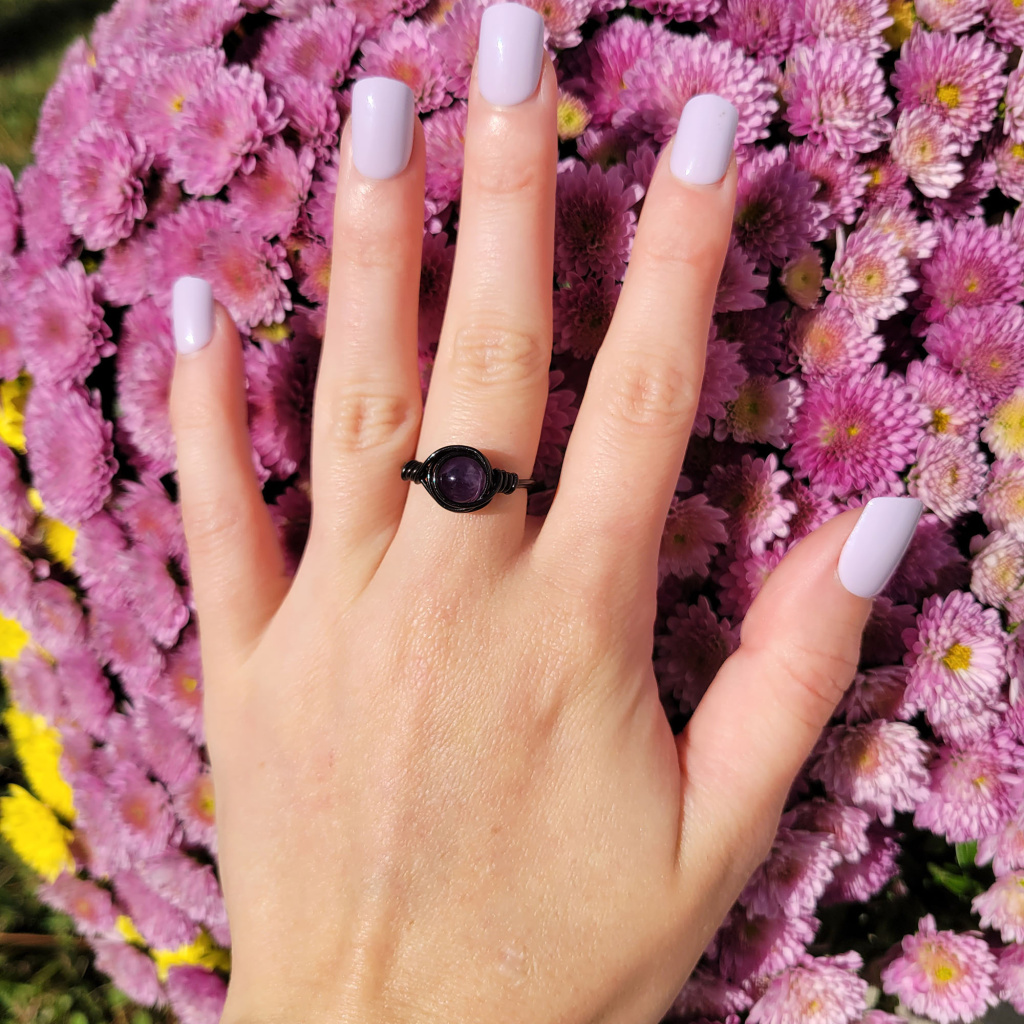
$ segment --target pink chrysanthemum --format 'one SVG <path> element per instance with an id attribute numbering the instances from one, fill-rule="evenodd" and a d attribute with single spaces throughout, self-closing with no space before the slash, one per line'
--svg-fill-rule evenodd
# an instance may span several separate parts
<path id="1" fill-rule="evenodd" d="M 778 468 L 777 457 L 772 453 L 765 459 L 757 459 L 745 453 L 739 463 L 713 466 L 705 485 L 705 492 L 710 502 L 727 513 L 729 534 L 736 541 L 749 546 L 752 552 L 761 553 L 774 539 L 788 536 L 788 521 L 796 510 L 794 504 L 782 498 L 779 492 L 790 474 Z"/>
<path id="2" fill-rule="evenodd" d="M 863 199 L 870 175 L 855 161 L 837 161 L 824 148 L 806 143 L 790 144 L 790 159 L 794 166 L 808 174 L 820 185 L 813 199 L 827 207 L 828 213 L 822 225 L 822 230 L 831 231 L 839 224 L 852 224 L 863 203 Z"/>
<path id="3" fill-rule="evenodd" d="M 900 241 L 895 235 L 867 229 L 856 230 L 847 237 L 841 228 L 837 228 L 837 245 L 830 278 L 823 283 L 831 293 L 827 300 L 827 306 L 845 308 L 864 324 L 873 328 L 876 321 L 888 319 L 908 306 L 903 294 L 918 289 L 918 283 L 912 275 Z"/>
<path id="4" fill-rule="evenodd" d="M 21 479 L 21 471 L 16 457 L 11 449 L 0 445 L 0 526 L 20 538 L 25 536 L 35 516 L 35 512 L 29 505 L 26 488 Z"/>
<path id="5" fill-rule="evenodd" d="M 110 893 L 89 881 L 64 872 L 52 883 L 43 882 L 37 890 L 38 897 L 50 906 L 67 914 L 74 919 L 77 930 L 80 934 L 95 938 L 113 938 L 119 934 L 116 928 L 117 915 Z"/>
<path id="6" fill-rule="evenodd" d="M 774 88 L 760 66 L 727 41 L 714 42 L 704 35 L 687 36 L 666 32 L 657 35 L 652 53 L 635 61 L 623 74 L 623 87 L 620 93 L 621 107 L 613 116 L 613 125 L 627 125 L 653 137 L 658 144 L 667 143 L 674 135 L 682 109 L 692 96 L 712 92 L 732 102 L 740 113 L 735 143 L 744 145 L 766 136 L 771 118 L 777 107 Z"/>
<path id="7" fill-rule="evenodd" d="M 149 263 L 149 241 L 153 230 L 143 227 L 136 230 L 132 236 L 107 249 L 101 267 L 90 277 L 95 283 L 95 294 L 97 298 L 111 306 L 132 306 L 142 302 L 148 293 L 152 278 Z"/>
<path id="8" fill-rule="evenodd" d="M 237 172 L 250 173 L 255 166 L 257 152 L 264 138 L 276 134 L 283 126 L 283 100 L 278 96 L 268 100 L 262 75 L 245 65 L 234 64 L 219 69 L 203 91 L 191 97 L 182 111 L 177 132 L 171 146 L 167 173 L 171 180 L 181 182 L 188 193 L 198 196 L 215 195 Z"/>
<path id="9" fill-rule="evenodd" d="M 928 433 L 941 437 L 956 437 L 972 439 L 977 437 L 981 418 L 981 413 L 971 394 L 964 389 L 961 382 L 934 356 L 930 355 L 923 360 L 914 360 L 907 366 L 906 379 L 918 402 L 924 406 L 931 416 L 926 428 Z"/>
<path id="10" fill-rule="evenodd" d="M 302 79 L 318 81 L 330 86 L 340 85 L 347 75 L 352 59 L 362 40 L 363 32 L 354 16 L 350 3 L 343 6 L 316 6 L 308 16 L 298 21 L 281 20 L 273 23 L 263 38 L 259 53 L 253 66 L 271 82 L 282 81 L 294 76 Z"/>
<path id="11" fill-rule="evenodd" d="M 1006 196 L 1019 202 L 1024 201 L 1024 144 L 1015 142 L 1011 139 L 1007 138 L 998 141 L 990 151 L 995 170 L 995 184 Z"/>
<path id="12" fill-rule="evenodd" d="M 998 1002 L 995 991 L 996 958 L 978 932 L 959 934 L 952 931 L 937 931 L 934 917 L 930 914 L 920 919 L 917 933 L 902 938 L 902 954 L 884 968 L 881 975 L 883 990 L 899 997 L 902 1004 L 914 1013 L 924 1015 L 940 1024 L 953 1024 L 957 1021 L 974 1021 Z"/>
<path id="13" fill-rule="evenodd" d="M 993 409 L 982 428 L 981 438 L 998 459 L 1007 459 L 1017 457 L 1024 457 L 1024 388 L 1018 388 L 1007 398 Z"/>
<path id="14" fill-rule="evenodd" d="M 787 968 L 771 980 L 763 994 L 751 1008 L 748 1018 L 751 1024 L 820 1024 L 855 1024 L 867 1008 L 868 982 L 858 976 L 858 971 L 864 965 L 858 953 L 851 952 L 839 957 L 817 957 L 805 956 L 799 965 Z"/>
<path id="15" fill-rule="evenodd" d="M 113 452 L 111 423 L 102 417 L 97 398 L 93 400 L 80 386 L 35 385 L 30 393 L 25 414 L 25 434 L 33 480 L 49 513 L 68 523 L 77 524 L 97 512 L 110 494 L 112 481 L 117 465 Z"/>
<path id="16" fill-rule="evenodd" d="M 826 492 L 842 497 L 854 491 L 871 490 L 894 483 L 903 469 L 913 458 L 921 439 L 926 415 L 898 375 L 887 376 L 883 365 L 875 365 L 861 376 L 808 385 L 794 425 L 794 441 L 784 460 L 800 474 L 807 477 Z"/>
<path id="17" fill-rule="evenodd" d="M 927 304 L 924 310 L 925 319 L 932 322 L 942 320 L 956 306 L 974 307 L 998 303 L 1016 303 L 1024 298 L 1024 251 L 1000 228 L 987 226 L 983 217 L 955 222 L 943 221 L 939 223 L 939 241 L 931 259 L 921 266 L 922 298 Z"/>
<path id="18" fill-rule="evenodd" d="M 1003 128 L 1004 133 L 1015 143 L 1024 143 L 1024 73 L 1019 66 L 1009 73 L 1005 97 L 1005 118 Z"/>
<path id="19" fill-rule="evenodd" d="M 296 223 L 303 203 L 309 193 L 315 159 L 313 151 L 304 147 L 296 152 L 277 136 L 257 154 L 256 166 L 251 174 L 237 176 L 227 185 L 232 216 L 245 225 L 246 230 L 266 240 L 276 236 L 287 237 Z"/>
<path id="20" fill-rule="evenodd" d="M 659 576 L 672 573 L 681 578 L 695 574 L 702 577 L 707 577 L 712 556 L 728 538 L 723 521 L 727 519 L 727 513 L 711 504 L 703 493 L 683 498 L 674 498 L 666 519 L 659 555 Z"/>
<path id="21" fill-rule="evenodd" d="M 118 674 L 129 695 L 145 695 L 163 668 L 163 657 L 158 647 L 154 644 L 139 617 L 131 608 L 105 601 L 91 606 L 89 617 L 89 643 L 102 664 Z"/>
<path id="22" fill-rule="evenodd" d="M 1021 747 L 1002 730 L 960 747 L 942 746 L 931 768 L 930 793 L 916 808 L 914 826 L 945 836 L 949 843 L 968 842 L 995 833 L 1009 820 L 1016 807 L 1017 772 L 1021 769 Z"/>
<path id="23" fill-rule="evenodd" d="M 734 235 L 731 235 L 727 249 L 722 271 L 718 281 L 714 309 L 714 313 L 743 311 L 765 307 L 765 299 L 761 293 L 768 286 L 768 276 L 757 272 L 755 263 L 746 253 Z"/>
<path id="24" fill-rule="evenodd" d="M 227 993 L 227 985 L 217 974 L 203 967 L 177 963 L 169 968 L 166 983 L 166 987 L 171 1006 L 181 1024 L 213 1024 L 221 1020 Z"/>
<path id="25" fill-rule="evenodd" d="M 861 808 L 829 799 L 817 797 L 807 800 L 801 800 L 782 816 L 780 823 L 786 826 L 826 833 L 831 836 L 833 846 L 845 862 L 855 862 L 868 853 L 870 845 L 867 836 L 867 830 L 872 820 L 871 814 Z"/>
<path id="26" fill-rule="evenodd" d="M 32 588 L 32 613 L 26 625 L 37 643 L 59 662 L 65 655 L 76 652 L 85 641 L 85 624 L 80 606 L 73 592 L 55 579 L 39 580 Z"/>
<path id="27" fill-rule="evenodd" d="M 933 31 L 963 32 L 984 18 L 988 0 L 915 0 L 915 16 Z"/>
<path id="28" fill-rule="evenodd" d="M 714 319 L 718 338 L 729 343 L 739 343 L 741 364 L 749 374 L 771 375 L 779 369 L 791 369 L 783 365 L 782 318 L 790 312 L 789 304 L 784 302 L 774 302 L 756 309 L 716 315 Z"/>
<path id="29" fill-rule="evenodd" d="M 989 530 L 1004 530 L 1015 539 L 1024 542 L 1024 459 L 1013 457 L 1008 459 L 997 459 L 991 466 L 986 486 L 978 500 L 978 505 Z"/>
<path id="30" fill-rule="evenodd" d="M 150 694 L 154 700 L 161 702 L 170 714 L 173 721 L 187 731 L 196 743 L 204 743 L 202 712 L 202 675 L 198 641 L 193 622 L 183 633 L 178 646 L 167 657 L 166 667 L 150 688 Z"/>
<path id="31" fill-rule="evenodd" d="M 987 535 L 979 535 L 971 539 L 971 591 L 980 602 L 999 608 L 1024 581 L 1024 542 L 1006 533 L 995 531 Z"/>
<path id="32" fill-rule="evenodd" d="M 442 61 L 448 90 L 457 98 L 467 99 L 472 71 L 477 49 L 481 21 L 483 12 L 492 0 L 459 0 L 450 5 L 445 13 L 443 22 L 437 26 L 433 40 Z"/>
<path id="33" fill-rule="evenodd" d="M 806 378 L 812 381 L 820 381 L 862 371 L 877 360 L 884 347 L 884 340 L 842 307 L 819 307 L 793 317 L 788 323 L 788 339 L 790 348 Z"/>
<path id="34" fill-rule="evenodd" d="M 103 356 L 110 355 L 115 349 L 108 342 L 113 332 L 103 319 L 103 309 L 95 300 L 95 281 L 87 275 L 80 261 L 74 259 L 61 267 L 53 267 L 36 277 L 25 294 L 19 325 L 19 340 L 26 367 L 37 384 L 82 383 Z"/>
<path id="35" fill-rule="evenodd" d="M 438 210 L 459 198 L 462 182 L 465 136 L 468 106 L 463 102 L 457 102 L 452 107 L 436 112 L 423 123 L 427 158 L 426 181 L 426 194 Z"/>
<path id="36" fill-rule="evenodd" d="M 208 865 L 202 864 L 177 847 L 170 847 L 160 855 L 140 863 L 136 869 L 141 878 L 150 889 L 187 914 L 189 918 L 199 923 L 222 923 L 226 918 L 220 887 L 212 868 Z"/>
<path id="37" fill-rule="evenodd" d="M 1024 9 L 1014 0 L 989 0 L 986 5 L 988 22 L 986 28 L 989 35 L 997 42 L 1010 48 L 1024 46 Z"/>
<path id="38" fill-rule="evenodd" d="M 716 422 L 714 435 L 717 441 L 731 435 L 739 443 L 768 443 L 779 449 L 785 447 L 796 412 L 802 400 L 802 387 L 796 379 L 763 375 L 752 375 L 739 385 L 739 392 L 736 399 L 727 403 L 725 416 Z"/>
<path id="39" fill-rule="evenodd" d="M 754 979 L 767 978 L 798 963 L 805 954 L 807 945 L 813 941 L 819 922 L 811 916 L 785 916 L 769 917 L 753 916 L 738 907 L 732 910 L 716 935 L 718 968 L 728 980 L 743 983 Z"/>
<path id="40" fill-rule="evenodd" d="M 722 613 L 739 623 L 773 571 L 783 557 L 788 547 L 788 540 L 778 540 L 761 552 L 750 552 L 749 549 L 728 545 L 720 558 L 720 570 L 712 574 L 719 587 L 719 602 Z"/>
<path id="41" fill-rule="evenodd" d="M 60 179 L 45 171 L 39 164 L 31 164 L 22 171 L 18 181 L 18 193 L 22 216 L 21 226 L 26 248 L 29 252 L 45 257 L 48 265 L 64 262 L 71 253 L 73 238 L 61 215 L 60 204 L 53 201 L 60 193 Z"/>
<path id="42" fill-rule="evenodd" d="M 166 1001 L 165 991 L 158 978 L 156 964 L 152 957 L 135 946 L 120 940 L 98 939 L 93 944 L 96 968 L 110 977 L 116 987 L 141 1005 L 150 1006 Z"/>
<path id="43" fill-rule="evenodd" d="M 922 194 L 929 197 L 947 198 L 952 188 L 962 180 L 964 171 L 963 165 L 958 158 L 959 146 L 952 128 L 929 107 L 917 107 L 900 113 L 890 148 L 890 155 L 895 165 L 907 173 Z"/>
<path id="44" fill-rule="evenodd" d="M 121 130 L 93 122 L 77 136 L 70 145 L 66 167 L 61 180 L 60 204 L 63 218 L 74 233 L 82 238 L 87 249 L 100 250 L 130 235 L 136 222 L 146 214 L 143 176 L 152 164 L 152 156 L 141 143 Z"/>
<path id="45" fill-rule="evenodd" d="M 803 252 L 810 242 L 821 238 L 824 233 L 821 226 L 827 211 L 824 205 L 813 200 L 818 186 L 807 172 L 801 171 L 789 161 L 786 147 L 778 146 L 770 150 L 762 148 L 754 149 L 739 165 L 734 233 L 740 244 L 758 264 L 759 269 L 766 269 L 769 263 L 780 266 Z"/>
<path id="46" fill-rule="evenodd" d="M 403 81 L 412 89 L 417 112 L 423 113 L 448 105 L 452 100 L 446 88 L 443 60 L 433 45 L 432 33 L 419 19 L 406 22 L 396 21 L 375 40 L 365 41 L 362 46 L 362 71 L 367 76 L 382 76 Z"/>
<path id="47" fill-rule="evenodd" d="M 722 0 L 635 0 L 635 6 L 643 8 L 653 14 L 661 16 L 669 20 L 682 22 L 691 21 L 701 21 L 715 13 L 722 4 Z"/>
<path id="48" fill-rule="evenodd" d="M 571 49 L 579 45 L 582 40 L 580 29 L 589 16 L 594 5 L 594 0 L 523 0 L 527 4 L 543 16 L 545 25 L 545 35 L 548 45 L 560 49 Z"/>
<path id="49" fill-rule="evenodd" d="M 180 910 L 147 886 L 132 869 L 117 873 L 112 881 L 119 901 L 125 908 L 133 923 L 147 943 L 156 948 L 174 949 L 195 941 L 199 933 L 199 926 Z"/>
<path id="50" fill-rule="evenodd" d="M 555 219 L 556 240 L 555 255 L 555 274 L 563 278 L 571 272 L 583 275 L 590 271 L 618 278 L 623 277 L 636 225 L 636 216 L 632 209 L 639 197 L 638 191 L 626 185 L 623 174 L 616 168 L 606 174 L 598 167 L 576 162 L 558 174 Z"/>
<path id="51" fill-rule="evenodd" d="M 822 896 L 821 905 L 826 906 L 837 903 L 852 902 L 865 903 L 880 892 L 899 873 L 898 860 L 900 853 L 899 834 L 875 822 L 868 830 L 869 849 L 856 862 L 847 862 L 837 865 L 833 882 Z"/>
<path id="52" fill-rule="evenodd" d="M 233 29 L 247 12 L 238 0 L 170 0 L 152 11 L 149 23 L 150 43 L 164 51 L 183 51 L 201 47 L 221 44 L 225 35 Z"/>
<path id="53" fill-rule="evenodd" d="M 577 359 L 592 359 L 600 348 L 609 327 L 621 287 L 611 275 L 600 277 L 591 276 L 584 278 L 573 272 L 569 272 L 563 285 L 555 290 L 553 311 L 554 353 L 569 352 Z"/>
<path id="54" fill-rule="evenodd" d="M 738 1024 L 739 1018 L 734 1015 L 748 1008 L 752 1002 L 750 994 L 739 985 L 728 981 L 706 967 L 698 966 L 687 980 L 672 1005 L 671 1012 L 689 1021 L 698 1015 L 710 1015 L 726 1024 Z"/>
<path id="55" fill-rule="evenodd" d="M 980 411 L 986 413 L 1024 384 L 1024 311 L 1020 306 L 996 304 L 978 307 L 954 307 L 942 321 L 929 325 L 924 344 L 926 350 L 936 356 L 940 363 L 959 376 L 967 384 Z"/>
<path id="56" fill-rule="evenodd" d="M 859 725 L 834 726 L 824 734 L 810 771 L 811 776 L 821 780 L 830 794 L 840 800 L 849 801 L 876 814 L 883 823 L 892 825 L 895 811 L 912 811 L 928 794 L 928 770 L 929 748 L 913 726 L 904 722 L 873 720 Z"/>
<path id="57" fill-rule="evenodd" d="M 977 508 L 975 498 L 984 486 L 988 470 L 986 457 L 976 442 L 967 438 L 927 435 L 918 449 L 916 460 L 907 475 L 908 493 L 919 498 L 944 522 L 951 523 L 960 516 Z"/>
<path id="58" fill-rule="evenodd" d="M 285 248 L 281 243 L 267 241 L 246 230 L 233 227 L 212 232 L 203 245 L 203 276 L 209 281 L 215 295 L 225 306 L 237 324 L 251 326 L 283 322 L 287 310 L 293 309 L 286 281 L 293 276 Z"/>
<path id="59" fill-rule="evenodd" d="M 306 546 L 311 516 L 311 503 L 305 492 L 298 487 L 288 487 L 269 508 L 271 518 L 276 528 L 283 549 L 286 575 L 292 578 L 295 574 Z"/>
<path id="60" fill-rule="evenodd" d="M 798 29 L 798 38 L 810 43 L 819 38 L 855 43 L 874 58 L 889 49 L 882 35 L 894 22 L 889 12 L 889 0 L 871 0 L 858 4 L 850 4 L 840 0 L 804 0 L 803 16 Z"/>
<path id="61" fill-rule="evenodd" d="M 708 436 L 712 430 L 711 419 L 725 416 L 727 403 L 735 401 L 739 394 L 739 387 L 747 375 L 740 361 L 740 343 L 727 342 L 716 336 L 713 325 L 706 349 L 704 374 L 698 404 L 693 423 L 693 432 L 699 436 Z"/>
<path id="62" fill-rule="evenodd" d="M 1009 1003 L 1020 1013 L 1024 1013 L 1024 945 L 1014 943 L 996 951 L 998 961 L 996 975 L 999 997 Z"/>
<path id="63" fill-rule="evenodd" d="M 183 203 L 174 212 L 160 218 L 156 227 L 148 236 L 148 269 L 147 294 L 157 298 L 169 313 L 173 283 L 182 275 L 205 276 L 204 250 L 208 243 L 224 234 L 238 234 L 238 226 L 232 219 L 230 205 L 219 201 L 195 200 Z"/>
<path id="64" fill-rule="evenodd" d="M 684 712 L 694 709 L 726 659 L 739 645 L 739 633 L 727 619 L 717 619 L 706 597 L 700 595 L 694 605 L 677 605 L 675 615 L 669 615 L 666 624 L 668 633 L 658 637 L 654 662 L 660 692 L 664 701 L 675 702 Z"/>
<path id="65" fill-rule="evenodd" d="M 38 166 L 48 174 L 62 176 L 68 157 L 68 141 L 74 138 L 93 121 L 96 107 L 96 96 L 101 80 L 96 67 L 76 65 L 62 70 L 43 101 L 39 115 L 38 126 L 32 149 Z"/>
<path id="66" fill-rule="evenodd" d="M 790 538 L 794 542 L 807 535 L 834 515 L 836 510 L 831 498 L 798 480 L 790 479 L 784 486 L 781 493 L 784 498 L 794 503 L 796 510 L 789 522 Z"/>
<path id="67" fill-rule="evenodd" d="M 957 741 L 982 737 L 995 725 L 995 709 L 1000 706 L 1000 692 L 1006 669 L 1005 639 L 997 611 L 983 608 L 969 593 L 956 591 L 944 597 L 935 594 L 925 600 L 915 627 L 903 635 L 907 650 L 904 661 L 910 669 L 906 697 L 908 705 L 925 711 L 928 721 L 940 736 Z"/>
<path id="68" fill-rule="evenodd" d="M 188 843 L 206 847 L 215 857 L 217 852 L 217 843 L 214 813 L 214 794 L 212 778 L 207 768 L 203 768 L 182 783 L 172 789 L 171 796 L 174 809 L 183 826 L 185 839 Z"/>
<path id="69" fill-rule="evenodd" d="M 337 99 L 331 87 L 323 82 L 293 76 L 281 82 L 271 84 L 268 88 L 268 95 L 280 97 L 283 102 L 282 114 L 288 120 L 289 126 L 297 135 L 301 143 L 311 148 L 318 160 L 329 159 L 335 152 L 341 124 L 341 116 Z"/>
<path id="70" fill-rule="evenodd" d="M 893 107 L 885 92 L 885 80 L 882 70 L 874 61 L 864 60 L 862 51 L 856 43 L 835 41 L 822 37 L 812 46 L 797 46 L 789 53 L 782 93 L 786 105 L 785 116 L 792 134 L 807 137 L 811 143 L 823 144 L 839 156 L 848 160 L 858 153 L 871 152 L 891 137 L 893 127 L 887 116 Z"/>
<path id="71" fill-rule="evenodd" d="M 123 481 L 112 510 L 114 516 L 128 532 L 134 543 L 148 548 L 163 560 L 182 559 L 185 554 L 185 543 L 179 506 L 170 499 L 162 483 L 155 477 L 143 475 L 139 481 Z"/>
<path id="72" fill-rule="evenodd" d="M 814 913 L 817 901 L 833 877 L 833 869 L 843 858 L 834 849 L 830 835 L 780 826 L 768 857 L 755 871 L 740 894 L 739 901 L 751 914 L 795 916 Z"/>
<path id="73" fill-rule="evenodd" d="M 1024 868 L 1024 817 L 1019 799 L 1020 782 L 1018 782 L 1012 802 L 1017 805 L 1014 812 L 1002 827 L 978 840 L 975 862 L 979 865 L 986 865 L 990 863 L 997 878 L 1011 871 L 1018 871 Z"/>
<path id="74" fill-rule="evenodd" d="M 960 36 L 945 32 L 928 32 L 917 25 L 902 47 L 892 77 L 901 111 L 924 106 L 933 110 L 951 127 L 962 154 L 966 155 L 983 133 L 991 127 L 1005 84 L 1003 52 L 980 33 Z"/>
<path id="75" fill-rule="evenodd" d="M 627 15 L 599 28 L 586 47 L 586 63 L 582 79 L 585 84 L 585 98 L 595 127 L 609 126 L 622 105 L 621 97 L 626 73 L 638 60 L 652 56 L 656 35 L 663 30 L 659 23 L 648 23 Z"/>
<path id="76" fill-rule="evenodd" d="M 951 187 L 949 195 L 945 197 L 925 198 L 924 206 L 929 216 L 937 220 L 944 217 L 956 220 L 985 215 L 985 207 L 983 202 L 995 185 L 996 175 L 996 163 L 984 147 L 976 147 L 972 154 L 964 160 L 961 180 Z"/>
<path id="77" fill-rule="evenodd" d="M 158 855 L 180 835 L 180 829 L 171 810 L 164 787 L 148 779 L 145 771 L 136 765 L 120 760 L 107 775 L 112 807 L 116 813 L 118 825 L 125 828 L 134 857 L 146 858 Z"/>
<path id="78" fill-rule="evenodd" d="M 796 31 L 799 12 L 788 0 L 730 0 L 725 9 L 719 12 L 711 33 L 713 38 L 730 41 L 753 57 L 781 60 L 793 45 Z"/>
<path id="79" fill-rule="evenodd" d="M 989 889 L 975 897 L 972 902 L 972 910 L 979 915 L 981 927 L 997 929 L 1003 941 L 1007 943 L 1024 943 L 1024 872 L 1012 872 L 999 877 Z"/>
<path id="80" fill-rule="evenodd" d="M 99 740 L 106 741 L 109 731 L 109 722 L 114 706 L 114 697 L 109 683 L 92 652 L 85 645 L 73 652 L 65 652 L 55 670 L 61 683 L 64 702 L 64 717 L 58 716 L 54 723 L 59 727 L 73 724 L 77 728 L 81 728 Z"/>

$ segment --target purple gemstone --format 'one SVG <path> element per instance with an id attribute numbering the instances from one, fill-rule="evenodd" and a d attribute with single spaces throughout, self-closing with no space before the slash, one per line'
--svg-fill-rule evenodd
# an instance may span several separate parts
<path id="1" fill-rule="evenodd" d="M 484 492 L 486 485 L 486 472 L 483 466 L 475 460 L 467 456 L 455 456 L 445 461 L 440 467 L 437 479 L 440 492 L 448 500 L 454 503 L 468 503 L 478 500 Z"/>

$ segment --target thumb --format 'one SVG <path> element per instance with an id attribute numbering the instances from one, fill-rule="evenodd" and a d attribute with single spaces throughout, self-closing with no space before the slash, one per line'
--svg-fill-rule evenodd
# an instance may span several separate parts
<path id="1" fill-rule="evenodd" d="M 766 853 L 791 784 L 857 670 L 863 629 L 871 611 L 871 598 L 882 590 L 909 546 L 923 507 L 918 498 L 882 497 L 833 518 L 793 546 L 766 581 L 742 622 L 740 647 L 725 661 L 683 732 L 676 739 L 684 780 L 682 844 L 686 843 L 689 822 L 706 833 L 710 829 L 721 850 L 749 848 L 749 865 L 735 864 L 744 879 Z"/>

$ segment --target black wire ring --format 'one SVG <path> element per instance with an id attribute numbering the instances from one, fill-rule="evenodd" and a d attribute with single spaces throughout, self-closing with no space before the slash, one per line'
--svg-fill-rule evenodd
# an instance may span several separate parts
<path id="1" fill-rule="evenodd" d="M 409 460 L 401 469 L 401 479 L 416 483 L 421 483 L 434 500 L 445 509 L 456 512 L 470 512 L 486 506 L 497 493 L 511 493 L 519 487 L 525 488 L 535 483 L 533 479 L 520 479 L 517 474 L 492 467 L 486 456 L 476 448 L 463 445 L 448 445 L 433 451 L 424 461 Z M 481 468 L 475 472 L 463 462 L 462 469 L 468 469 L 471 476 L 477 477 L 476 481 L 469 480 L 469 492 L 480 491 L 473 497 L 462 499 L 452 496 L 453 484 L 451 476 L 455 468 L 448 465 L 455 459 L 470 460 Z"/>

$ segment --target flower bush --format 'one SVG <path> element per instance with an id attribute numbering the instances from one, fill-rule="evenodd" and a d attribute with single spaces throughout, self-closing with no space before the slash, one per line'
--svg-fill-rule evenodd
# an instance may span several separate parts
<path id="1" fill-rule="evenodd" d="M 680 730 L 738 637 L 742 616 L 785 551 L 829 517 L 881 494 L 917 494 L 927 506 L 905 560 L 873 607 L 856 679 L 793 786 L 771 853 L 750 880 L 672 1007 L 671 1019 L 780 1024 L 880 1024 L 908 1011 L 944 1024 L 975 1019 L 1002 998 L 1024 1011 L 1024 588 L 1024 122 L 1024 6 L 1007 0 L 527 0 L 543 13 L 561 88 L 550 399 L 533 475 L 545 484 L 529 501 L 535 515 L 548 508 L 587 374 L 613 311 L 654 163 L 689 96 L 713 90 L 738 106 L 739 191 L 733 236 L 718 291 L 698 412 L 662 543 L 654 663 L 668 720 Z M 455 246 L 468 86 L 483 0 L 122 0 L 67 51 L 42 112 L 32 163 L 17 180 L 0 167 L 0 664 L 11 704 L 3 717 L 29 782 L 0 798 L 0 831 L 41 878 L 41 898 L 73 917 L 104 971 L 135 1001 L 171 1006 L 183 1024 L 217 1022 L 230 966 L 230 935 L 217 875 L 212 784 L 203 745 L 202 682 L 166 401 L 174 357 L 169 311 L 171 284 L 181 274 L 205 276 L 243 333 L 254 463 L 294 572 L 309 523 L 309 427 L 330 268 L 338 143 L 353 80 L 374 73 L 408 81 L 424 123 L 428 149 L 419 335 L 422 386 L 428 389 Z"/>

